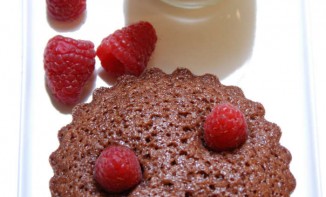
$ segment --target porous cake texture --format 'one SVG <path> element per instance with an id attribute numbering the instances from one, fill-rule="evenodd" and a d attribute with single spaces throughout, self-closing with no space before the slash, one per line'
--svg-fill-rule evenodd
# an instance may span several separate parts
<path id="1" fill-rule="evenodd" d="M 281 129 L 275 124 L 267 121 L 264 117 L 265 112 L 262 104 L 247 99 L 239 87 L 222 85 L 217 77 L 209 74 L 198 76 L 194 75 L 187 69 L 179 68 L 169 75 L 156 68 L 149 68 L 140 77 L 128 76 L 121 77 L 113 87 L 107 88 L 103 87 L 95 90 L 92 102 L 84 104 L 78 104 L 73 110 L 73 119 L 71 123 L 61 129 L 58 134 L 60 144 L 57 150 L 51 154 L 50 161 L 54 174 L 50 181 L 50 188 L 52 196 L 198 196 L 289 196 L 294 189 L 296 184 L 295 179 L 289 168 L 291 157 L 290 151 L 280 145 Z M 113 195 L 106 192 L 97 184 L 93 177 L 95 162 L 102 150 L 112 144 L 118 144 L 126 146 L 133 150 L 137 156 L 142 167 L 143 179 L 140 184 L 130 191 L 120 194 Z M 226 102 L 238 107 L 244 114 L 248 125 L 249 133 L 247 141 L 239 148 L 232 151 L 218 152 L 210 151 L 205 145 L 203 138 L 203 127 L 206 117 L 216 104 Z"/>

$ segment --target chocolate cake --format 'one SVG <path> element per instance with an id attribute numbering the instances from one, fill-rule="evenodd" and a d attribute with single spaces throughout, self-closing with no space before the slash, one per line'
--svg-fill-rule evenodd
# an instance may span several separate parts
<path id="1" fill-rule="evenodd" d="M 267 121 L 264 117 L 265 112 L 263 106 L 246 98 L 239 87 L 222 85 L 215 76 L 208 74 L 200 76 L 196 76 L 186 69 L 177 69 L 171 74 L 167 74 L 156 68 L 149 68 L 140 77 L 128 76 L 122 76 L 112 88 L 103 87 L 96 90 L 93 95 L 93 100 L 89 103 L 76 105 L 72 113 L 73 119 L 71 123 L 61 129 L 58 134 L 60 144 L 58 149 L 50 155 L 50 162 L 55 174 L 50 181 L 50 188 L 52 196 L 114 196 L 105 192 L 97 183 L 93 177 L 95 161 L 105 147 L 114 144 L 118 144 L 126 146 L 133 150 L 137 156 L 142 167 L 143 179 L 140 184 L 130 191 L 115 196 L 290 196 L 296 185 L 295 179 L 291 173 L 289 167 L 291 156 L 290 152 L 280 144 L 281 130 L 276 124 Z M 203 140 L 203 125 L 206 117 L 215 105 L 224 102 L 230 103 L 236 106 L 244 113 L 248 126 L 249 135 L 245 143 L 240 147 L 232 151 L 214 152 L 207 149 Z"/>

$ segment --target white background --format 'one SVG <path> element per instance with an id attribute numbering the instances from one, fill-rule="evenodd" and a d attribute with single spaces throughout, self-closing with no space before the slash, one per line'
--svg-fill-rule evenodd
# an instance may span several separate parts
<path id="1" fill-rule="evenodd" d="M 235 53 L 231 45 L 223 51 L 220 47 L 214 48 L 221 53 L 228 51 L 236 54 L 229 62 L 224 56 L 219 58 L 220 63 L 232 65 L 237 64 L 238 69 L 231 71 L 227 69 L 199 68 L 194 65 L 188 65 L 195 73 L 210 72 L 223 75 L 222 83 L 240 86 L 248 98 L 260 102 L 265 106 L 267 119 L 278 124 L 283 132 L 281 143 L 291 151 L 293 157 L 291 168 L 297 180 L 297 187 L 292 196 L 322 196 L 322 188 L 326 188 L 325 180 L 326 172 L 321 166 L 326 166 L 325 141 L 326 97 L 324 85 L 326 78 L 326 2 L 322 0 L 278 0 L 270 1 L 256 0 L 254 16 L 250 14 L 252 0 L 248 0 L 246 5 L 235 0 L 232 3 L 239 3 L 238 8 L 230 6 L 219 13 L 215 21 L 220 27 L 229 28 L 228 24 L 238 25 L 238 21 L 246 22 L 247 28 L 239 26 L 243 31 L 238 32 L 240 37 L 247 39 L 253 39 L 253 43 L 242 43 L 245 49 L 252 49 L 248 54 L 246 50 Z M 163 29 L 163 23 L 172 19 L 159 17 L 153 14 L 153 7 L 145 0 L 140 0 L 138 6 L 132 1 L 124 1 L 129 6 L 123 7 L 123 1 L 110 1 L 98 0 L 88 4 L 88 12 L 84 22 L 78 29 L 63 31 L 56 26 L 50 25 L 45 13 L 45 1 L 33 0 L 24 1 L 12 0 L 0 7 L 1 41 L 0 53 L 2 73 L 0 86 L 2 110 L 0 114 L 0 196 L 17 196 L 17 191 L 21 191 L 20 196 L 49 196 L 48 181 L 51 175 L 51 169 L 48 163 L 49 153 L 57 147 L 56 131 L 70 121 L 70 115 L 62 112 L 50 100 L 44 86 L 42 63 L 42 51 L 47 40 L 52 36 L 59 33 L 75 37 L 90 37 L 96 46 L 103 37 L 125 24 L 125 17 L 128 23 L 141 19 L 147 19 L 156 24 L 161 40 L 150 63 L 158 66 L 169 72 L 178 64 L 190 64 L 181 55 L 174 57 L 169 56 L 169 30 Z M 103 76 L 95 81 L 96 86 L 105 85 L 105 80 Z M 205 36 L 220 42 L 220 39 L 206 32 Z M 211 56 L 207 55 L 205 64 L 209 65 Z M 253 29 L 254 35 L 243 35 L 249 32 Z M 230 37 L 226 37 L 225 42 L 231 42 Z M 255 24 L 252 23 L 251 17 L 255 17 Z M 176 31 L 174 36 L 182 36 Z M 222 33 L 222 29 L 213 29 Z M 198 51 L 200 55 L 205 55 L 202 51 Z M 19 165 L 17 161 L 22 161 L 23 165 Z M 180 30 L 177 25 L 174 30 Z M 193 59 L 193 63 L 199 59 Z"/>

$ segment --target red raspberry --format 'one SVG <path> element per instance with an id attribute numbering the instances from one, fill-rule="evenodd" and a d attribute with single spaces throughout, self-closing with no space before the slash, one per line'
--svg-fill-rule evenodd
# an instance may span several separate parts
<path id="1" fill-rule="evenodd" d="M 47 6 L 47 10 L 49 17 L 59 21 L 71 21 L 77 18 L 85 11 L 86 7 L 86 0 L 46 0 Z"/>
<path id="2" fill-rule="evenodd" d="M 49 89 L 58 100 L 63 103 L 68 104 L 73 104 L 77 102 L 81 94 L 82 90 L 85 85 L 87 81 L 91 76 L 94 70 L 95 64 L 95 54 L 94 45 L 91 41 L 78 40 L 74 40 L 74 39 L 57 35 L 48 41 L 47 45 L 44 52 L 44 66 L 47 84 Z"/>
<path id="3" fill-rule="evenodd" d="M 114 32 L 114 33 L 103 39 L 100 45 L 97 49 L 96 53 L 100 60 L 103 68 L 112 76 L 119 76 L 125 74 L 131 74 L 137 76 L 141 74 L 146 67 L 148 62 L 151 55 L 154 50 L 157 39 L 156 32 L 152 25 L 148 22 L 142 21 L 123 28 Z"/>
<path id="4" fill-rule="evenodd" d="M 134 187 L 139 184 L 142 179 L 142 173 L 141 169 L 140 164 L 137 157 L 133 151 L 126 147 L 118 145 L 112 145 L 107 148 L 102 152 L 98 158 L 95 163 L 94 177 L 97 182 L 108 192 L 113 193 L 118 193 L 126 191 Z"/>
<path id="5" fill-rule="evenodd" d="M 208 147 L 214 151 L 220 151 L 231 150 L 236 148 L 240 146 L 245 142 L 247 138 L 248 132 L 247 124 L 244 116 L 242 112 L 234 106 L 225 103 L 223 104 L 217 105 L 207 117 L 204 126 L 204 139 Z"/>

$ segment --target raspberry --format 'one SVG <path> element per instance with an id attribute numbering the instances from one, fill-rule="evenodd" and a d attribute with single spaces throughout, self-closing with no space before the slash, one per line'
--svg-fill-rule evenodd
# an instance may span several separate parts
<path id="1" fill-rule="evenodd" d="M 204 126 L 204 139 L 208 147 L 214 151 L 220 151 L 231 150 L 236 148 L 240 146 L 245 142 L 247 138 L 248 132 L 247 124 L 244 116 L 242 112 L 234 106 L 224 103 L 226 104 L 221 104 L 217 105 L 207 117 Z"/>
<path id="2" fill-rule="evenodd" d="M 139 76 L 143 71 L 146 67 L 148 62 L 151 55 L 154 50 L 157 39 L 156 32 L 152 25 L 148 22 L 141 21 L 135 24 L 130 25 L 114 32 L 114 33 L 103 39 L 100 45 L 97 49 L 96 53 L 100 60 L 102 66 L 110 75 L 115 76 L 119 76 L 125 74 L 129 74 Z"/>
<path id="3" fill-rule="evenodd" d="M 123 146 L 117 145 L 112 145 L 107 148 L 102 152 L 98 158 L 95 163 L 94 177 L 97 182 L 108 192 L 113 193 L 120 193 L 128 190 L 134 187 L 139 184 L 142 179 L 142 173 L 139 161 L 134 152 L 128 148 Z"/>
<path id="4" fill-rule="evenodd" d="M 86 0 L 46 0 L 47 6 L 47 10 L 49 17 L 59 21 L 71 21 L 78 18 L 85 10 L 86 8 Z"/>
<path id="5" fill-rule="evenodd" d="M 74 40 L 74 39 L 57 35 L 49 40 L 45 49 L 44 54 L 44 66 L 46 78 L 46 82 L 49 89 L 55 97 L 61 102 L 67 104 L 75 104 L 79 99 L 84 86 L 93 73 L 95 66 L 95 54 L 94 45 L 91 41 L 78 40 Z"/>

